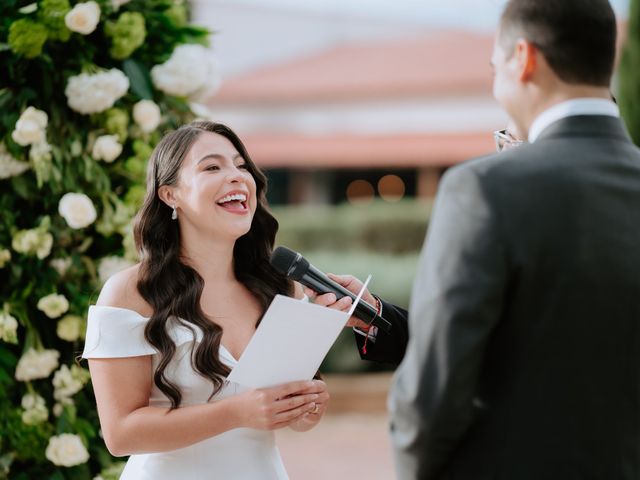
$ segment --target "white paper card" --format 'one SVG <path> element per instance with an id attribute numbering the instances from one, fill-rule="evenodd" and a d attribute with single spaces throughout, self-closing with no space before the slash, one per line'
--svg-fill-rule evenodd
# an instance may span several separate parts
<path id="1" fill-rule="evenodd" d="M 300 380 L 310 380 L 314 376 L 323 360 L 358 303 L 371 277 L 369 277 L 349 312 L 343 312 L 281 295 L 276 295 L 237 364 L 228 376 L 228 380 L 252 388 L 263 388 Z"/>

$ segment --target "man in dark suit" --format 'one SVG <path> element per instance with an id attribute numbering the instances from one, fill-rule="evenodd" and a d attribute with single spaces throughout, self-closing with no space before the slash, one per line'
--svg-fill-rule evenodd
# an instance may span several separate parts
<path id="1" fill-rule="evenodd" d="M 492 58 L 495 96 L 522 133 L 527 131 L 530 144 L 451 168 L 442 180 L 409 307 L 409 347 L 396 373 L 389 401 L 397 470 L 400 479 L 559 479 L 640 479 L 640 181 L 640 152 L 632 143 L 608 94 L 615 56 L 616 21 L 607 0 L 509 0 L 502 16 Z"/>
<path id="2" fill-rule="evenodd" d="M 632 143 L 608 94 L 615 56 L 616 21 L 607 0 L 509 0 L 502 15 L 493 55 L 494 95 L 521 132 L 527 132 L 529 144 L 450 169 L 442 180 L 414 286 L 409 317 L 409 345 L 395 376 L 389 402 L 397 470 L 400 479 L 443 480 L 639 479 L 640 471 L 640 152 Z"/>

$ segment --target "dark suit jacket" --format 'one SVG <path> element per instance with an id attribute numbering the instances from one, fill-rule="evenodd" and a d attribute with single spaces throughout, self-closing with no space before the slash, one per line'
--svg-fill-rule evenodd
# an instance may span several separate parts
<path id="1" fill-rule="evenodd" d="M 365 342 L 365 338 L 362 334 L 355 333 L 356 342 L 361 358 L 367 360 L 398 365 L 403 359 L 408 341 L 408 314 L 406 310 L 382 300 L 382 316 L 393 325 L 389 333 L 379 329 L 373 342 L 370 338 L 366 344 L 366 354 L 363 349 Z"/>
<path id="2" fill-rule="evenodd" d="M 604 116 L 573 116 L 549 125 L 535 143 L 460 165 L 446 173 L 437 198 L 410 305 L 409 347 L 396 375 L 390 399 L 392 435 L 400 479 L 507 480 L 640 479 L 640 152 L 631 142 L 620 119 Z"/>

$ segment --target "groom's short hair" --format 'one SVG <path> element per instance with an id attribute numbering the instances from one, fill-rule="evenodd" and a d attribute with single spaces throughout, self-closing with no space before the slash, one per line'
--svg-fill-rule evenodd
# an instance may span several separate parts
<path id="1" fill-rule="evenodd" d="M 561 80 L 570 84 L 581 84 L 593 86 L 609 86 L 614 67 L 616 47 L 616 21 L 614 12 L 608 0 L 509 0 L 504 9 L 500 23 L 499 40 L 502 47 L 508 54 L 512 54 L 517 40 L 523 38 L 534 44 L 543 55 L 550 67 Z"/>

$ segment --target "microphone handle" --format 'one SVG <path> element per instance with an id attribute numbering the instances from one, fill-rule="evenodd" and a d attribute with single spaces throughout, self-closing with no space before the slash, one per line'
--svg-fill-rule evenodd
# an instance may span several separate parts
<path id="1" fill-rule="evenodd" d="M 337 300 L 347 296 L 355 301 L 357 296 L 336 282 L 332 280 L 322 272 L 316 269 L 313 265 L 309 264 L 308 270 L 299 281 L 309 288 L 321 294 L 330 293 L 335 293 Z M 382 317 L 377 315 L 377 309 L 361 299 L 354 311 L 355 316 L 368 323 L 373 320 L 372 324 L 388 333 L 391 329 L 391 323 Z"/>

